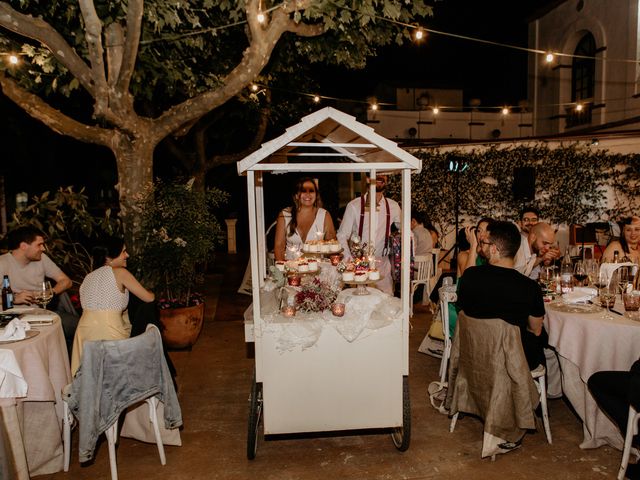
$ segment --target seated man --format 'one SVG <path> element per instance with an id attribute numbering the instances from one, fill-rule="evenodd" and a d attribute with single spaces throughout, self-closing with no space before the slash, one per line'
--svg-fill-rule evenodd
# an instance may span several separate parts
<path id="1" fill-rule="evenodd" d="M 624 437 L 626 433 L 629 405 L 633 405 L 636 411 L 640 411 L 640 358 L 632 366 L 630 371 L 602 371 L 594 373 L 588 380 L 588 387 L 599 406 L 616 424 Z M 629 464 L 627 468 L 626 477 L 633 480 L 640 480 L 640 464 Z M 640 435 L 636 435 L 633 440 L 634 446 L 640 446 Z"/>
<path id="2" fill-rule="evenodd" d="M 433 244 L 431 233 L 425 226 L 425 219 L 423 214 L 412 210 L 411 227 L 414 238 L 414 256 L 427 256 L 432 254 Z"/>
<path id="3" fill-rule="evenodd" d="M 459 281 L 457 306 L 469 316 L 481 319 L 499 318 L 520 328 L 522 343 L 527 361 L 531 370 L 544 363 L 543 345 L 545 343 L 541 337 L 543 330 L 543 317 L 545 313 L 542 291 L 537 283 L 514 270 L 514 257 L 520 245 L 520 234 L 516 226 L 512 222 L 497 221 L 487 225 L 488 237 L 480 241 L 481 253 L 489 260 L 487 265 L 469 267 Z"/>
<path id="4" fill-rule="evenodd" d="M 529 231 L 526 241 L 522 241 L 514 260 L 515 264 L 514 268 L 521 273 L 535 280 L 538 278 L 541 264 L 547 266 L 553 263 L 556 259 L 560 258 L 560 251 L 555 244 L 556 242 L 556 235 L 554 230 L 548 223 L 536 223 Z"/>
<path id="5" fill-rule="evenodd" d="M 52 292 L 57 296 L 71 287 L 73 281 L 44 253 L 45 247 L 45 234 L 34 226 L 21 226 L 10 232 L 7 237 L 9 252 L 0 257 L 0 279 L 4 275 L 8 275 L 14 294 L 14 301 L 16 305 L 34 303 L 34 291 L 40 289 L 43 281 L 47 278 L 56 282 Z M 56 312 L 60 315 L 69 353 L 71 351 L 75 332 L 79 318 L 67 312 Z"/>

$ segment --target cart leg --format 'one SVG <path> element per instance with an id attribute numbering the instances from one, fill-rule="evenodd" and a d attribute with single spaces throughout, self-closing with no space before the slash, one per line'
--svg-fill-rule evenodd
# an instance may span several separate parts
<path id="1" fill-rule="evenodd" d="M 254 369 L 251 391 L 249 401 L 249 417 L 248 426 L 247 449 L 247 458 L 251 460 L 255 458 L 257 450 L 258 436 L 258 431 L 260 423 L 263 402 L 262 393 L 262 384 L 256 382 L 255 370 Z"/>
<path id="2" fill-rule="evenodd" d="M 403 426 L 395 428 L 391 435 L 393 443 L 398 450 L 404 452 L 409 448 L 411 435 L 411 417 L 410 398 L 409 391 L 408 376 L 403 376 Z"/>

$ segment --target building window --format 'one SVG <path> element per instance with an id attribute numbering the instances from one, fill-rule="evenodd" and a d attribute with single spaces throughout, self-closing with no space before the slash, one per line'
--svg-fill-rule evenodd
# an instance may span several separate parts
<path id="1" fill-rule="evenodd" d="M 579 42 L 574 52 L 572 67 L 571 94 L 571 101 L 576 104 L 581 102 L 586 103 L 592 103 L 595 87 L 595 56 L 596 52 L 595 37 L 590 33 L 586 33 Z M 567 128 L 579 125 L 587 124 L 591 122 L 591 108 L 586 108 L 581 112 L 572 113 L 574 109 L 572 105 L 567 118 Z"/>

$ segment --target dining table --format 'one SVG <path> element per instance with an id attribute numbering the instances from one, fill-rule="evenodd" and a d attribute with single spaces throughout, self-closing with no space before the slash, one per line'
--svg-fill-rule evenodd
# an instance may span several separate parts
<path id="1" fill-rule="evenodd" d="M 549 378 L 549 384 L 561 381 L 562 393 L 570 402 L 583 424 L 583 439 L 580 447 L 585 449 L 598 447 L 606 444 L 621 450 L 624 442 L 623 437 L 618 428 L 598 406 L 588 389 L 587 383 L 590 376 L 599 371 L 628 371 L 633 363 L 640 357 L 640 321 L 630 317 L 619 299 L 610 313 L 594 303 L 567 304 L 560 299 L 546 304 L 546 313 L 544 322 L 549 338 L 549 345 L 555 349 L 560 369 L 548 369 L 548 375 L 560 375 L 561 379 Z"/>
<path id="2" fill-rule="evenodd" d="M 32 327 L 31 335 L 22 340 L 0 342 L 0 349 L 4 349 L 11 358 L 11 352 L 27 385 L 26 394 L 6 394 L 0 398 L 1 427 L 5 436 L 3 444 L 5 453 L 9 456 L 9 464 L 14 475 L 9 478 L 26 479 L 39 475 L 54 473 L 63 470 L 63 454 L 62 427 L 63 411 L 61 393 L 63 387 L 71 382 L 69 359 L 60 318 L 52 312 L 34 308 L 31 314 L 41 315 L 42 323 L 51 323 Z"/>

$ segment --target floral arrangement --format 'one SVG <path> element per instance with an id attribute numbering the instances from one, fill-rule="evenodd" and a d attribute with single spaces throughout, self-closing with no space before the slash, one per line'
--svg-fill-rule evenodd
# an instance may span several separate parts
<path id="1" fill-rule="evenodd" d="M 353 258 L 367 258 L 374 254 L 374 249 L 369 247 L 366 242 L 362 242 L 359 236 L 354 234 L 349 240 L 349 247 L 351 254 Z"/>
<path id="2" fill-rule="evenodd" d="M 330 309 L 339 294 L 340 289 L 336 286 L 322 281 L 315 277 L 312 282 L 302 286 L 300 291 L 296 294 L 295 298 L 296 306 L 299 310 L 307 312 L 319 312 Z"/>

